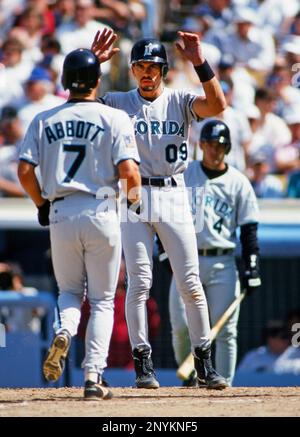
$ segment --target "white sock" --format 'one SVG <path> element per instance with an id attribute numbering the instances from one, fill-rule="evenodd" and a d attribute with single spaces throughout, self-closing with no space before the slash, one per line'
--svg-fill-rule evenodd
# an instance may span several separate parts
<path id="1" fill-rule="evenodd" d="M 88 380 L 92 382 L 97 383 L 100 381 L 101 377 L 97 372 L 91 372 L 87 370 L 85 372 L 85 381 L 89 381 Z"/>

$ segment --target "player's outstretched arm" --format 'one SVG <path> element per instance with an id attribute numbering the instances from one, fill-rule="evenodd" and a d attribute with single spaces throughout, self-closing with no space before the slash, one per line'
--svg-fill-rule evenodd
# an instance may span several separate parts
<path id="1" fill-rule="evenodd" d="M 192 63 L 201 82 L 205 93 L 205 97 L 197 97 L 193 104 L 193 109 L 198 117 L 202 118 L 214 116 L 223 111 L 226 107 L 226 102 L 224 94 L 218 81 L 209 65 L 203 56 L 200 39 L 196 33 L 192 33 L 179 31 L 178 34 L 182 41 L 176 43 L 176 47 L 180 53 L 184 58 Z"/>
<path id="2" fill-rule="evenodd" d="M 100 63 L 104 63 L 104 62 L 109 60 L 113 56 L 121 50 L 118 48 L 112 48 L 112 46 L 118 37 L 114 31 L 110 29 L 105 28 L 101 31 L 98 31 L 95 36 L 91 47 L 91 51 L 98 57 Z"/>

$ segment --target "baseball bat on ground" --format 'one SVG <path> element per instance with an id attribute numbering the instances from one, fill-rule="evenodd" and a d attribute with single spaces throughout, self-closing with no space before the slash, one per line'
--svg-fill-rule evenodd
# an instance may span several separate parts
<path id="1" fill-rule="evenodd" d="M 246 294 L 246 291 L 243 291 L 230 305 L 216 323 L 211 330 L 210 335 L 210 339 L 212 343 L 222 328 L 229 318 L 233 313 L 244 298 Z M 194 357 L 192 353 L 190 353 L 180 366 L 177 371 L 177 377 L 183 380 L 188 379 L 192 372 L 194 368 Z"/>

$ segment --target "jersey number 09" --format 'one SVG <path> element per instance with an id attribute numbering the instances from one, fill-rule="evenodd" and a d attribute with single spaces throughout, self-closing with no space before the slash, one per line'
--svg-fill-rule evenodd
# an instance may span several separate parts
<path id="1" fill-rule="evenodd" d="M 177 162 L 178 158 L 182 160 L 183 161 L 187 160 L 188 154 L 187 144 L 184 141 L 178 148 L 176 144 L 169 144 L 166 148 L 165 150 L 166 154 L 166 158 L 167 162 L 172 163 Z"/>

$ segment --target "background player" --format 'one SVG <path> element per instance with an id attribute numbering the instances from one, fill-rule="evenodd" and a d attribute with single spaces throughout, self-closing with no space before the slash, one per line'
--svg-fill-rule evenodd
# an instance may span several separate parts
<path id="1" fill-rule="evenodd" d="M 189 330 L 195 356 L 195 364 L 200 378 L 205 379 L 209 388 L 223 389 L 227 386 L 225 379 L 216 373 L 211 363 L 209 334 L 210 330 L 207 304 L 199 276 L 196 240 L 184 182 L 183 174 L 188 158 L 187 143 L 188 129 L 193 118 L 212 116 L 222 111 L 226 104 L 220 85 L 202 54 L 199 36 L 195 34 L 179 32 L 183 45 L 175 44 L 182 56 L 191 61 L 203 85 L 205 97 L 194 95 L 186 91 L 172 90 L 164 87 L 163 80 L 169 70 L 165 48 L 158 40 L 146 39 L 136 42 L 131 51 L 131 70 L 139 88 L 126 92 L 107 93 L 102 100 L 107 104 L 126 111 L 130 116 L 135 128 L 136 139 L 141 160 L 142 185 L 147 196 L 146 208 L 150 214 L 131 215 L 131 220 L 122 223 L 122 236 L 128 279 L 128 287 L 126 303 L 126 315 L 137 377 L 136 384 L 138 388 L 158 388 L 159 384 L 154 375 L 148 332 L 146 305 L 152 282 L 152 261 L 154 234 L 157 232 L 169 256 L 177 285 L 185 304 L 188 318 Z M 110 47 L 116 36 L 108 30 L 97 34 L 92 48 L 102 61 L 112 55 Z"/>
<path id="2" fill-rule="evenodd" d="M 64 88 L 70 90 L 70 97 L 67 103 L 38 115 L 31 123 L 21 149 L 19 169 L 19 178 L 24 188 L 38 208 L 39 223 L 43 226 L 48 225 L 50 212 L 50 231 L 53 266 L 59 289 L 58 304 L 61 324 L 50 348 L 43 367 L 45 377 L 50 381 L 56 381 L 62 373 L 71 338 L 76 334 L 80 318 L 80 310 L 86 281 L 91 313 L 86 335 L 85 372 L 85 385 L 84 398 L 89 399 L 107 399 L 111 397 L 110 391 L 102 385 L 101 376 L 106 363 L 113 322 L 114 297 L 120 264 L 121 248 L 120 226 L 116 210 L 116 196 L 118 192 L 118 176 L 127 182 L 128 193 L 133 188 L 137 189 L 136 197 L 129 197 L 130 202 L 139 201 L 140 174 L 136 163 L 139 159 L 132 126 L 128 116 L 124 112 L 101 105 L 95 100 L 100 78 L 100 65 L 96 56 L 89 50 L 80 49 L 72 52 L 65 58 L 62 81 Z M 40 186 L 35 175 L 35 166 L 40 167 L 42 181 Z"/>
<path id="3" fill-rule="evenodd" d="M 259 254 L 257 237 L 258 215 L 258 207 L 256 197 L 249 181 L 242 173 L 224 162 L 225 156 L 229 153 L 231 145 L 230 134 L 228 127 L 224 122 L 215 119 L 205 122 L 200 135 L 200 146 L 203 152 L 203 161 L 191 161 L 184 175 L 187 187 L 204 187 L 204 192 L 193 191 L 192 204 L 192 211 L 198 204 L 203 202 L 204 218 L 204 226 L 202 231 L 196 234 L 197 238 L 200 275 L 208 303 L 212 327 L 228 307 L 240 293 L 240 284 L 234 256 L 234 250 L 236 246 L 236 230 L 239 225 L 241 231 L 242 257 L 244 268 L 243 281 L 242 285 L 250 292 L 260 286 L 258 259 Z M 232 315 L 216 338 L 216 370 L 225 377 L 230 385 L 234 376 L 237 354 L 237 327 L 239 311 L 239 307 Z M 170 289 L 169 302 L 173 344 L 176 360 L 179 366 L 190 352 L 191 348 L 188 334 L 187 323 L 183 302 L 176 288 L 174 277 Z"/>

